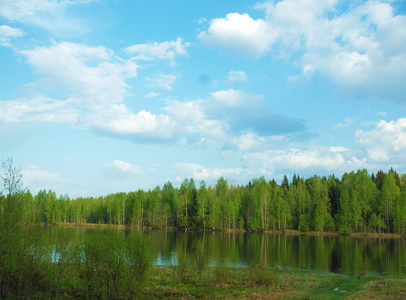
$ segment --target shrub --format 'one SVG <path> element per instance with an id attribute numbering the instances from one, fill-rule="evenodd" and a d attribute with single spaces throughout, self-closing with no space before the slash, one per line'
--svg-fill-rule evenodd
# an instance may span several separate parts
<path id="1" fill-rule="evenodd" d="M 198 276 L 201 277 L 202 272 L 204 271 L 208 263 L 208 257 L 204 242 L 200 240 L 197 240 L 193 245 L 191 253 L 191 256 Z"/>
<path id="2" fill-rule="evenodd" d="M 97 231 L 76 249 L 76 266 L 78 275 L 82 283 L 82 287 L 87 299 L 125 299 L 136 298 L 140 295 L 141 287 L 145 280 L 152 263 L 152 257 L 151 253 L 148 249 L 146 240 L 142 237 L 131 235 L 125 236 L 119 232 L 113 234 L 108 230 Z"/>
<path id="3" fill-rule="evenodd" d="M 176 255 L 177 253 L 176 260 L 176 264 L 172 264 L 172 269 L 173 271 L 175 276 L 177 277 L 181 280 L 185 280 L 188 276 L 188 275 L 191 271 L 192 262 L 189 255 L 188 255 L 186 251 L 182 246 L 183 245 L 179 245 L 176 249 Z"/>
<path id="4" fill-rule="evenodd" d="M 269 286 L 278 285 L 279 283 L 279 275 L 274 271 L 269 268 L 263 268 L 260 266 L 256 266 L 248 268 L 247 273 L 247 279 L 248 283 L 254 286 L 256 285 L 259 286 Z"/>
<path id="5" fill-rule="evenodd" d="M 214 284 L 218 284 L 221 286 L 227 282 L 229 277 L 229 269 L 226 263 L 219 263 L 214 267 L 213 274 L 213 282 Z"/>

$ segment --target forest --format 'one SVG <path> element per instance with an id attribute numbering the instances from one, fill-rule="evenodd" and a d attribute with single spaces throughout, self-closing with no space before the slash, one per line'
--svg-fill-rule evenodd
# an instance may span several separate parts
<path id="1" fill-rule="evenodd" d="M 43 190 L 34 196 L 28 190 L 21 193 L 25 223 L 42 223 L 110 224 L 154 228 L 169 228 L 219 230 L 225 229 L 259 231 L 275 230 L 280 231 L 291 230 L 325 232 L 338 232 L 344 234 L 362 232 L 406 234 L 406 175 L 400 175 L 392 168 L 387 172 L 381 171 L 370 174 L 365 169 L 343 174 L 341 179 L 331 175 L 327 177 L 314 176 L 306 179 L 295 174 L 290 182 L 285 175 L 280 185 L 274 180 L 267 181 L 264 177 L 251 180 L 246 186 L 235 186 L 230 184 L 222 176 L 214 186 L 209 186 L 203 181 L 197 186 L 192 178 L 186 179 L 181 183 L 180 188 L 175 188 L 170 181 L 149 191 L 140 190 L 128 193 L 120 192 L 96 198 L 91 197 L 70 199 L 68 195 L 57 196 L 55 192 Z"/>

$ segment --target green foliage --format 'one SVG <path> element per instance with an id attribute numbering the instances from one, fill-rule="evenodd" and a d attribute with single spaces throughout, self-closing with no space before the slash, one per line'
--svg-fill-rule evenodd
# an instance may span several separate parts
<path id="1" fill-rule="evenodd" d="M 332 175 L 327 178 L 316 176 L 306 179 L 294 175 L 291 185 L 286 175 L 281 185 L 272 180 L 267 182 L 264 177 L 251 180 L 247 186 L 232 186 L 222 176 L 212 188 L 203 181 L 197 190 L 193 179 L 185 179 L 179 188 L 174 188 L 170 182 L 165 183 L 162 189 L 158 186 L 153 190 L 111 194 L 104 197 L 69 199 L 68 195 L 57 197 L 56 192 L 43 190 L 34 196 L 28 191 L 22 194 L 20 208 L 14 211 L 22 214 L 18 219 L 25 222 L 70 223 L 84 224 L 89 223 L 123 225 L 128 226 L 158 228 L 177 227 L 186 231 L 191 229 L 218 230 L 231 229 L 255 231 L 275 230 L 280 231 L 291 230 L 328 232 L 337 230 L 342 233 L 365 232 L 389 232 L 406 234 L 406 175 L 400 175 L 391 168 L 386 174 L 382 171 L 369 175 L 366 169 L 344 173 L 341 180 Z M 6 192 L 15 189 L 10 183 L 10 176 L 3 177 Z M 4 211 L 8 209 L 8 196 L 4 195 L 2 205 Z M 15 167 L 3 165 L 9 170 L 16 171 Z M 16 177 L 20 183 L 22 177 Z"/>
<path id="2" fill-rule="evenodd" d="M 191 267 L 192 263 L 191 258 L 187 253 L 185 247 L 185 246 L 180 243 L 177 245 L 176 252 L 176 262 L 172 262 L 172 269 L 175 276 L 180 280 L 185 280 L 189 275 L 191 271 Z"/>
<path id="3" fill-rule="evenodd" d="M 267 287 L 272 286 L 276 286 L 280 283 L 280 279 L 277 273 L 269 268 L 262 268 L 259 264 L 258 266 L 254 266 L 249 268 L 247 272 L 247 280 L 250 285 L 255 286 L 265 286 Z"/>
<path id="4" fill-rule="evenodd" d="M 207 255 L 207 249 L 206 251 L 204 240 L 200 240 L 195 241 L 191 250 L 191 256 L 198 276 L 200 277 L 202 273 L 206 268 L 207 265 L 209 261 L 209 259 Z"/>
<path id="5" fill-rule="evenodd" d="M 152 263 L 152 257 L 144 239 L 133 235 L 124 235 L 117 232 L 113 235 L 109 230 L 95 231 L 89 239 L 78 245 L 74 252 L 74 261 L 77 273 L 82 283 L 82 289 L 87 299 L 129 299 L 140 295 L 141 289 Z"/>
<path id="6" fill-rule="evenodd" d="M 230 276 L 229 268 L 227 264 L 225 263 L 217 263 L 213 271 L 213 280 L 212 278 L 213 283 L 222 286 L 227 282 Z"/>

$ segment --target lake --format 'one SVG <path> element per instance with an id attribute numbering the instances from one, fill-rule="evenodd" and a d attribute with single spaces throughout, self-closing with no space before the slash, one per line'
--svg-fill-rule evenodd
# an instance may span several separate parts
<path id="1" fill-rule="evenodd" d="M 49 241 L 62 234 L 73 240 L 82 240 L 96 230 L 111 230 L 112 234 L 142 234 L 148 236 L 151 244 L 151 249 L 156 257 L 155 264 L 162 265 L 176 264 L 176 255 L 180 250 L 191 254 L 198 247 L 207 255 L 211 265 L 218 263 L 226 263 L 232 267 L 240 267 L 258 265 L 286 269 L 309 269 L 318 271 L 350 274 L 357 275 L 406 275 L 406 239 L 333 236 L 290 235 L 261 233 L 249 233 L 211 232 L 191 231 L 187 232 L 166 230 L 124 230 L 98 229 L 82 227 L 59 227 L 47 226 L 43 232 Z"/>

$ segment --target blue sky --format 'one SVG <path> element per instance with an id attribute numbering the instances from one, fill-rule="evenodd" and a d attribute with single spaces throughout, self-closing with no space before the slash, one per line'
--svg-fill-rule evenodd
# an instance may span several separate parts
<path id="1" fill-rule="evenodd" d="M 12 157 L 24 174 L 24 185 L 34 193 L 41 189 L 49 189 L 72 197 L 95 196 L 153 188 L 170 180 L 177 187 L 186 178 L 193 177 L 197 185 L 202 180 L 212 186 L 221 175 L 233 184 L 247 184 L 250 179 L 262 176 L 280 181 L 285 173 L 290 178 L 296 173 L 303 177 L 335 174 L 340 177 L 344 172 L 365 168 L 372 172 L 393 167 L 403 174 L 406 168 L 406 8 L 404 1 L 386 1 L 290 0 L 262 2 L 236 0 L 218 1 L 53 0 L 1 0 L 0 8 L 0 158 Z"/>

